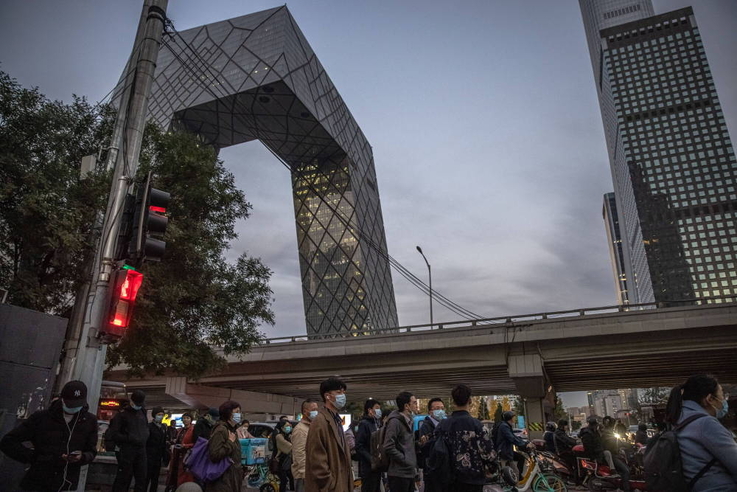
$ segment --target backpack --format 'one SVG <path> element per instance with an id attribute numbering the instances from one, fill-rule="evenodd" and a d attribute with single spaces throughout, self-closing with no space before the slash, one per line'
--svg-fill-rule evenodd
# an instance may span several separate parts
<path id="1" fill-rule="evenodd" d="M 444 487 L 453 482 L 453 477 L 455 469 L 452 462 L 452 454 L 449 447 L 446 434 L 443 432 L 436 431 L 432 439 L 423 447 L 428 450 L 425 462 L 425 469 L 428 478 Z"/>
<path id="2" fill-rule="evenodd" d="M 713 459 L 703 467 L 693 479 L 687 482 L 683 475 L 683 470 L 680 450 L 678 442 L 677 432 L 699 418 L 707 416 L 706 414 L 697 414 L 688 418 L 671 430 L 654 437 L 652 442 L 647 447 L 644 458 L 644 474 L 648 490 L 655 492 L 689 492 L 694 485 L 715 463 L 717 459 Z"/>
<path id="3" fill-rule="evenodd" d="M 371 434 L 370 439 L 371 469 L 374 472 L 384 472 L 388 471 L 389 465 L 389 459 L 383 447 L 388 421 L 385 425 Z"/>

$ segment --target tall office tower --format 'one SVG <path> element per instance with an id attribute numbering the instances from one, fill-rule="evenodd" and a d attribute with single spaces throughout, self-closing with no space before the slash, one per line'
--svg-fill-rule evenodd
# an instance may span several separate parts
<path id="1" fill-rule="evenodd" d="M 616 292 L 619 305 L 629 304 L 627 284 L 627 273 L 625 266 L 619 219 L 616 206 L 616 202 L 614 193 L 608 193 L 604 195 L 603 216 L 605 222 L 611 262 L 614 275 Z"/>
<path id="2" fill-rule="evenodd" d="M 737 292 L 737 236 L 735 232 L 737 163 L 693 12 L 691 7 L 653 16 L 651 2 L 580 0 L 602 114 L 615 191 L 629 299 L 631 303 L 655 301 L 664 302 L 700 297 L 730 295 Z"/>
<path id="3" fill-rule="evenodd" d="M 148 115 L 161 126 L 191 132 L 216 149 L 258 139 L 289 168 L 292 178 L 294 207 L 307 334 L 322 337 L 359 335 L 369 329 L 392 329 L 398 324 L 376 175 L 371 146 L 287 8 L 283 6 L 166 35 L 159 54 Z"/>

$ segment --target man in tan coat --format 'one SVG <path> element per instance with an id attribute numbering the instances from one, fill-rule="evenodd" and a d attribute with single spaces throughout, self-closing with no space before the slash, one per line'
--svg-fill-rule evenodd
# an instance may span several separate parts
<path id="1" fill-rule="evenodd" d="M 305 492 L 353 492 L 353 486 L 350 451 L 345 440 L 341 419 L 338 413 L 346 404 L 345 383 L 337 377 L 331 377 L 321 383 L 320 388 L 320 393 L 324 403 L 324 407 L 312 421 L 306 441 Z"/>
<path id="2" fill-rule="evenodd" d="M 316 418 L 318 414 L 318 405 L 316 401 L 310 400 L 305 400 L 301 407 L 302 417 L 299 423 L 295 426 L 291 436 L 292 450 L 292 462 L 291 469 L 295 484 L 295 492 L 305 492 L 305 486 L 304 482 L 306 461 L 306 443 L 312 419 Z"/>

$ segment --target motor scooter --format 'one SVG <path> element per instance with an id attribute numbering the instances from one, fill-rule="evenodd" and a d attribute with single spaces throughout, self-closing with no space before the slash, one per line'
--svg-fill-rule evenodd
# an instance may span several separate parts
<path id="1" fill-rule="evenodd" d="M 622 479 L 616 472 L 616 470 L 611 470 L 609 466 L 599 463 L 594 460 L 584 456 L 584 450 L 582 445 L 577 445 L 572 449 L 577 455 L 577 465 L 579 474 L 582 478 L 582 485 L 586 485 L 589 491 L 594 492 L 621 489 L 623 483 Z M 633 479 L 629 479 L 629 486 L 630 490 L 647 491 L 645 480 Z"/>

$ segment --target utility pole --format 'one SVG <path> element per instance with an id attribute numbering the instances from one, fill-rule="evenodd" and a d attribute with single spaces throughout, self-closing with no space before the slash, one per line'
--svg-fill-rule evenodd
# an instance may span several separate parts
<path id="1" fill-rule="evenodd" d="M 136 174 L 147 112 L 147 104 L 155 72 L 157 58 L 164 29 L 168 0 L 145 0 L 131 56 L 125 70 L 123 79 L 124 89 L 121 98 L 106 163 L 108 169 L 113 169 L 112 184 L 93 267 L 91 284 L 83 306 L 75 315 L 75 319 L 81 320 L 81 325 L 74 326 L 69 330 L 65 356 L 59 376 L 59 387 L 70 380 L 83 380 L 88 388 L 89 411 L 96 414 L 107 348 L 106 343 L 98 338 L 100 328 L 104 322 L 109 295 L 111 275 L 114 271 L 117 240 L 126 196 Z M 78 490 L 83 492 L 86 482 L 87 466 L 81 470 Z"/>

